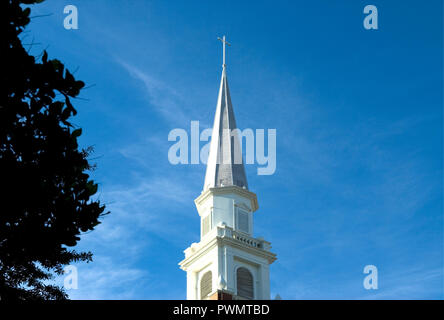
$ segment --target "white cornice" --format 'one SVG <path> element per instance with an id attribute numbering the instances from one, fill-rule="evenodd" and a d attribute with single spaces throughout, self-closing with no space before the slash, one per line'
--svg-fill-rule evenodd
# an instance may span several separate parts
<path id="1" fill-rule="evenodd" d="M 256 194 L 250 191 L 237 186 L 226 186 L 220 187 L 210 188 L 204 191 L 194 200 L 196 205 L 199 206 L 209 197 L 213 195 L 232 194 L 236 194 L 243 197 L 248 198 L 251 202 L 252 212 L 255 212 L 259 208 Z"/>
<path id="2" fill-rule="evenodd" d="M 276 254 L 269 251 L 249 246 L 232 238 L 224 236 L 214 236 L 214 237 L 202 244 L 202 243 L 197 244 L 198 248 L 197 250 L 193 252 L 187 257 L 179 263 L 181 269 L 185 270 L 198 259 L 206 254 L 216 246 L 220 246 L 227 245 L 232 247 L 237 248 L 243 251 L 262 258 L 268 260 L 269 264 L 273 263 L 276 259 Z M 186 251 L 192 248 L 191 247 L 185 250 Z"/>

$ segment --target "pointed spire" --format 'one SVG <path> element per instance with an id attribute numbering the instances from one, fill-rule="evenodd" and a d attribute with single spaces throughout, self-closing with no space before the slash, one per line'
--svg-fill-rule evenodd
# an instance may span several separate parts
<path id="1" fill-rule="evenodd" d="M 242 157 L 242 153 L 240 143 L 239 130 L 237 130 L 227 79 L 225 61 L 223 65 L 222 75 L 213 128 L 204 186 L 204 191 L 209 188 L 227 186 L 237 186 L 248 189 L 248 186 Z M 224 36 L 223 41 L 226 41 Z"/>

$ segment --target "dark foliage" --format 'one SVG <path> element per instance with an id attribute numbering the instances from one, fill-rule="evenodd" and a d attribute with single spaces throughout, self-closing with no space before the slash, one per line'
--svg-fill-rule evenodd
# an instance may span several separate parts
<path id="1" fill-rule="evenodd" d="M 78 95 L 85 83 L 76 80 L 60 61 L 48 58 L 46 50 L 37 58 L 29 54 L 22 44 L 20 37 L 25 27 L 30 21 L 30 9 L 25 6 L 36 3 L 42 0 L 1 0 L 0 5 L 1 24 L 0 63 L 0 236 L 0 298 L 36 300 L 45 299 L 64 299 L 68 297 L 61 287 L 47 284 L 55 274 L 62 274 L 65 265 L 78 261 L 91 261 L 92 254 L 88 252 L 77 252 L 69 248 L 75 246 L 80 239 L 81 233 L 94 229 L 104 211 L 104 206 L 89 198 L 97 192 L 97 184 L 90 180 L 87 173 L 91 168 L 87 160 L 89 150 L 79 150 L 77 141 L 82 129 L 74 129 L 69 120 L 77 113 L 70 100 Z"/>

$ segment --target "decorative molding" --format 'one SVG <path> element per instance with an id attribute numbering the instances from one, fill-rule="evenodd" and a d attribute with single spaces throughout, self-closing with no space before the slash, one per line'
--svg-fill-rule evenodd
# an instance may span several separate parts
<path id="1" fill-rule="evenodd" d="M 267 260 L 269 264 L 273 263 L 277 259 L 275 254 L 267 250 L 250 246 L 234 239 L 226 235 L 218 236 L 217 231 L 213 238 L 202 243 L 197 244 L 197 248 L 193 251 L 188 254 L 190 255 L 183 260 L 179 263 L 181 269 L 186 271 L 189 266 L 213 249 L 214 247 L 227 245 L 241 250 L 245 252 L 249 253 L 255 256 L 263 258 Z M 224 229 L 219 227 L 218 227 L 214 229 Z M 188 251 L 191 247 L 187 249 L 184 251 Z"/>
<path id="2" fill-rule="evenodd" d="M 247 198 L 251 201 L 251 208 L 248 209 L 253 212 L 258 211 L 259 207 L 256 194 L 250 191 L 237 186 L 226 186 L 220 187 L 210 188 L 204 191 L 194 200 L 195 204 L 199 207 L 207 198 L 213 195 L 234 194 Z"/>

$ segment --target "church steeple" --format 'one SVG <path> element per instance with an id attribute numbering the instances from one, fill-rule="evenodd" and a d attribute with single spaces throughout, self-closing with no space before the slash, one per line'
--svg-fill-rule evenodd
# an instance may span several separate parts
<path id="1" fill-rule="evenodd" d="M 223 69 L 212 135 L 203 191 L 195 200 L 196 207 L 200 218 L 201 229 L 199 242 L 193 244 L 184 251 L 186 258 L 179 263 L 181 269 L 187 272 L 187 299 L 215 299 L 220 300 L 243 299 L 270 299 L 269 265 L 276 260 L 276 255 L 270 251 L 271 243 L 260 237 L 256 239 L 253 235 L 253 213 L 258 210 L 257 195 L 249 190 L 242 158 L 239 133 L 236 124 L 227 80 L 225 58 L 225 47 L 227 43 L 224 36 L 221 40 L 223 44 Z"/>
<path id="2" fill-rule="evenodd" d="M 231 98 L 228 84 L 225 60 L 225 44 L 230 44 L 226 42 L 224 35 L 223 39 L 218 38 L 223 42 L 223 67 L 218 99 L 211 140 L 204 185 L 204 191 L 210 188 L 226 186 L 236 186 L 247 189 L 248 187 L 242 156 L 242 152 L 240 142 L 239 130 L 237 130 Z"/>

